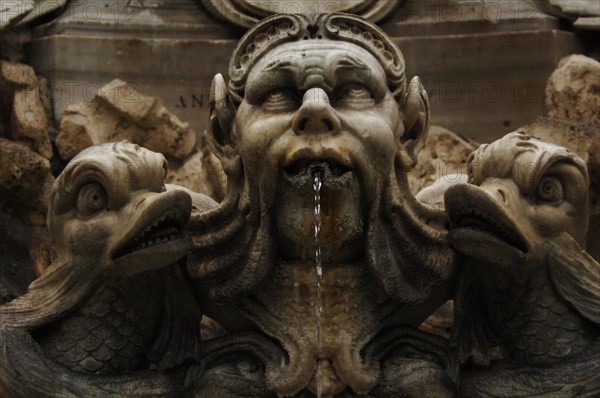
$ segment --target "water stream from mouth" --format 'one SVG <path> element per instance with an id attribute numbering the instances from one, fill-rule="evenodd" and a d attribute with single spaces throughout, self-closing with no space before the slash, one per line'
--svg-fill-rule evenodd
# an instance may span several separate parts
<path id="1" fill-rule="evenodd" d="M 321 200 L 320 196 L 322 185 L 322 175 L 321 171 L 316 171 L 313 176 L 314 204 L 314 228 L 315 250 L 315 259 L 317 279 L 317 301 L 315 306 L 316 310 L 317 333 L 317 367 L 316 371 L 317 393 L 317 398 L 322 398 L 322 364 L 321 360 L 322 356 L 322 327 L 321 322 L 323 307 L 322 288 L 323 272 L 321 260 L 321 244 L 320 240 L 321 224 Z"/>

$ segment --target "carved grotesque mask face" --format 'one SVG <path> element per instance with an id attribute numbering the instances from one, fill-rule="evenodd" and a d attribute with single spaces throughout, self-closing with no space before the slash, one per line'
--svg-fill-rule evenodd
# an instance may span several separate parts
<path id="1" fill-rule="evenodd" d="M 362 204 L 373 199 L 375 179 L 390 172 L 403 128 L 398 105 L 387 86 L 386 76 L 378 61 L 367 51 L 350 43 L 314 40 L 309 42 L 293 42 L 280 46 L 261 59 L 249 72 L 244 99 L 239 106 L 233 132 L 245 169 L 246 177 L 258 185 L 268 181 L 278 188 L 278 229 L 288 241 L 283 247 L 292 247 L 289 243 L 312 239 L 310 224 L 314 205 L 312 185 L 315 174 L 319 173 L 323 181 L 324 237 L 339 241 L 339 245 L 362 237 Z"/>
<path id="2" fill-rule="evenodd" d="M 287 263 L 313 261 L 316 247 L 314 232 L 315 218 L 314 178 L 321 179 L 321 221 L 320 246 L 323 263 L 345 265 L 371 259 L 374 267 L 382 252 L 392 256 L 389 245 L 375 243 L 388 242 L 378 238 L 390 232 L 383 225 L 384 213 L 398 204 L 400 194 L 407 192 L 404 171 L 416 163 L 416 155 L 425 143 L 429 117 L 429 101 L 417 76 L 407 85 L 403 56 L 383 31 L 373 24 L 354 15 L 333 13 L 312 16 L 283 14 L 266 19 L 249 30 L 239 43 L 231 59 L 228 84 L 219 73 L 214 78 L 211 90 L 211 107 L 207 139 L 212 150 L 219 159 L 228 178 L 228 189 L 221 206 L 199 219 L 189 273 L 199 278 L 212 280 L 211 296 L 216 299 L 227 299 L 244 294 L 259 284 L 279 258 Z M 241 243 L 233 250 L 224 242 L 234 237 Z M 211 247 L 217 236 L 223 250 Z M 225 270 L 236 275 L 235 279 L 225 279 Z M 213 219 L 219 220 L 218 228 L 209 227 Z M 379 278 L 389 274 L 383 269 Z M 376 250 L 380 255 L 366 255 Z M 422 295 L 411 290 L 411 296 Z"/>

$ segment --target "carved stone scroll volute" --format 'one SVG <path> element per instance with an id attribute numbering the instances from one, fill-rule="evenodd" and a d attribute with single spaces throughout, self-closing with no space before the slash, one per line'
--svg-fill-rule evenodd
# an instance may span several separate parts
<path id="1" fill-rule="evenodd" d="M 368 0 L 334 1 L 323 0 L 311 1 L 292 1 L 288 0 L 264 1 L 240 0 L 201 0 L 201 4 L 212 14 L 218 18 L 239 27 L 249 28 L 258 23 L 261 19 L 277 14 L 298 14 L 313 15 L 321 13 L 330 13 L 341 12 L 355 14 L 374 22 L 378 22 L 385 17 L 400 4 L 403 0 Z"/>

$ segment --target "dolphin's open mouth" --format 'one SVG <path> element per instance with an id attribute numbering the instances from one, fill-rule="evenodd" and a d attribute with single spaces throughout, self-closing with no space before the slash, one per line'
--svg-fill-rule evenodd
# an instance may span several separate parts
<path id="1" fill-rule="evenodd" d="M 476 186 L 467 184 L 459 184 L 449 188 L 445 194 L 445 204 L 451 228 L 448 237 L 450 244 L 458 251 L 473 258 L 499 265 L 515 265 L 523 261 L 529 249 L 529 244 L 519 228 L 515 220 L 519 215 L 510 213 L 511 211 L 484 190 Z"/>
<path id="2" fill-rule="evenodd" d="M 510 227 L 493 216 L 473 207 L 463 207 L 452 214 L 452 227 L 455 231 L 459 229 L 463 230 L 462 235 L 467 236 L 469 230 L 472 231 L 472 235 L 481 234 L 485 234 L 497 239 L 515 248 L 524 253 L 527 253 L 528 249 L 524 240 Z"/>
<path id="3" fill-rule="evenodd" d="M 117 259 L 131 253 L 152 247 L 164 244 L 184 238 L 184 230 L 189 215 L 182 209 L 178 207 L 174 207 L 166 211 L 152 222 L 149 222 L 145 229 L 141 230 L 135 237 L 115 252 L 112 259 Z"/>

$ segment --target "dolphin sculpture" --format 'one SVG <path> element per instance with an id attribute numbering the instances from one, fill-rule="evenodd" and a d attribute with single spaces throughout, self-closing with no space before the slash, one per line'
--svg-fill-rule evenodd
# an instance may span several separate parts
<path id="1" fill-rule="evenodd" d="M 457 184 L 445 192 L 445 204 L 451 228 L 448 239 L 457 252 L 464 256 L 456 302 L 456 322 L 452 339 L 461 360 L 484 366 L 492 365 L 489 370 L 477 373 L 464 372 L 460 397 L 504 397 L 525 396 L 548 397 L 591 397 L 600 394 L 600 366 L 596 360 L 599 350 L 600 318 L 600 264 L 583 250 L 587 228 L 589 179 L 584 161 L 568 150 L 516 131 L 491 144 L 479 147 L 469 158 L 469 184 Z"/>
<path id="2" fill-rule="evenodd" d="M 201 315 L 181 276 L 177 262 L 188 253 L 190 242 L 184 231 L 191 212 L 192 202 L 190 195 L 182 190 L 167 191 L 164 184 L 167 163 L 163 156 L 130 143 L 123 142 L 93 146 L 83 151 L 72 160 L 55 182 L 50 198 L 47 222 L 54 252 L 54 260 L 45 273 L 31 284 L 26 294 L 0 307 L 0 395 L 4 397 L 61 396 L 178 396 L 176 384 L 166 371 L 194 358 L 199 333 L 197 328 Z"/>

